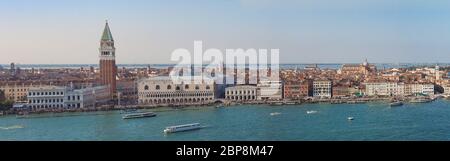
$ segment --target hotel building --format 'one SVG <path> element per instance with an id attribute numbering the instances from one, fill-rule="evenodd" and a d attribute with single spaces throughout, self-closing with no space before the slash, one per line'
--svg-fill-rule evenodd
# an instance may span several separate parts
<path id="1" fill-rule="evenodd" d="M 405 93 L 405 86 L 403 83 L 391 82 L 367 82 L 369 83 L 364 83 L 366 90 L 365 95 L 370 96 L 403 96 Z"/>
<path id="2" fill-rule="evenodd" d="M 432 84 L 405 84 L 401 82 L 369 82 L 364 84 L 366 87 L 365 95 L 370 96 L 406 96 L 420 94 L 433 95 L 434 93 L 434 85 Z"/>

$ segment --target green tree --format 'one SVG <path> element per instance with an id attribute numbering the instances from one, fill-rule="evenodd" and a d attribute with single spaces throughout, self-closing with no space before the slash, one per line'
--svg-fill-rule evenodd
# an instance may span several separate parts
<path id="1" fill-rule="evenodd" d="M 3 90 L 0 90 L 0 102 L 2 102 L 6 100 L 5 95 Z"/>
<path id="2" fill-rule="evenodd" d="M 6 100 L 4 93 L 5 92 L 0 90 L 0 111 L 6 111 L 12 108 L 13 104 L 13 101 Z"/>
<path id="3" fill-rule="evenodd" d="M 10 110 L 13 106 L 13 101 L 7 100 L 6 101 L 0 102 L 0 111 L 6 111 Z"/>

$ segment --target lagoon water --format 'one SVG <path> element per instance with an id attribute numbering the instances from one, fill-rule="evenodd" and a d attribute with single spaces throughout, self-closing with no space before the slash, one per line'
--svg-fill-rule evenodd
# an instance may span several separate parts
<path id="1" fill-rule="evenodd" d="M 290 141 L 317 140 L 426 140 L 450 140 L 450 101 L 444 100 L 439 100 L 430 103 L 422 104 L 408 104 L 398 107 L 391 107 L 386 103 L 352 104 L 309 104 L 280 106 L 258 105 L 245 105 L 221 108 L 207 107 L 201 107 L 177 110 L 166 108 L 147 110 L 157 112 L 158 117 L 123 120 L 119 111 L 80 113 L 46 114 L 33 115 L 29 118 L 18 119 L 14 116 L 0 116 L 0 140 L 97 140 L 114 141 L 119 140 L 142 141 L 160 140 L 164 141 L 187 140 L 284 140 Z M 191 123 L 198 122 L 209 127 L 199 130 L 165 135 L 162 131 L 167 126 Z M 306 114 L 311 110 L 317 111 L 317 113 Z M 347 120 L 349 116 L 354 117 L 352 121 Z M 281 114 L 275 115 L 270 114 L 276 112 Z"/>

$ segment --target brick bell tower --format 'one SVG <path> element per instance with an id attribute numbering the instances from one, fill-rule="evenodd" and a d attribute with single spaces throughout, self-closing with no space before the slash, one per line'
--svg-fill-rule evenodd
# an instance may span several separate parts
<path id="1" fill-rule="evenodd" d="M 101 38 L 99 51 L 100 53 L 100 70 L 101 84 L 105 85 L 109 85 L 110 89 L 111 97 L 115 96 L 116 90 L 116 81 L 117 69 L 115 61 L 115 52 L 114 41 L 107 21 Z"/>

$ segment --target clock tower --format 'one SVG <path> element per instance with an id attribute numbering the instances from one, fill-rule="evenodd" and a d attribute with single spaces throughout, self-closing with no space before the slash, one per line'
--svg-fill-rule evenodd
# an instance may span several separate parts
<path id="1" fill-rule="evenodd" d="M 100 41 L 100 46 L 99 50 L 100 54 L 99 59 L 100 57 L 100 72 L 101 84 L 110 86 L 109 87 L 111 96 L 114 96 L 116 92 L 116 81 L 117 69 L 115 61 L 115 51 L 114 42 L 109 26 L 107 21 Z"/>

